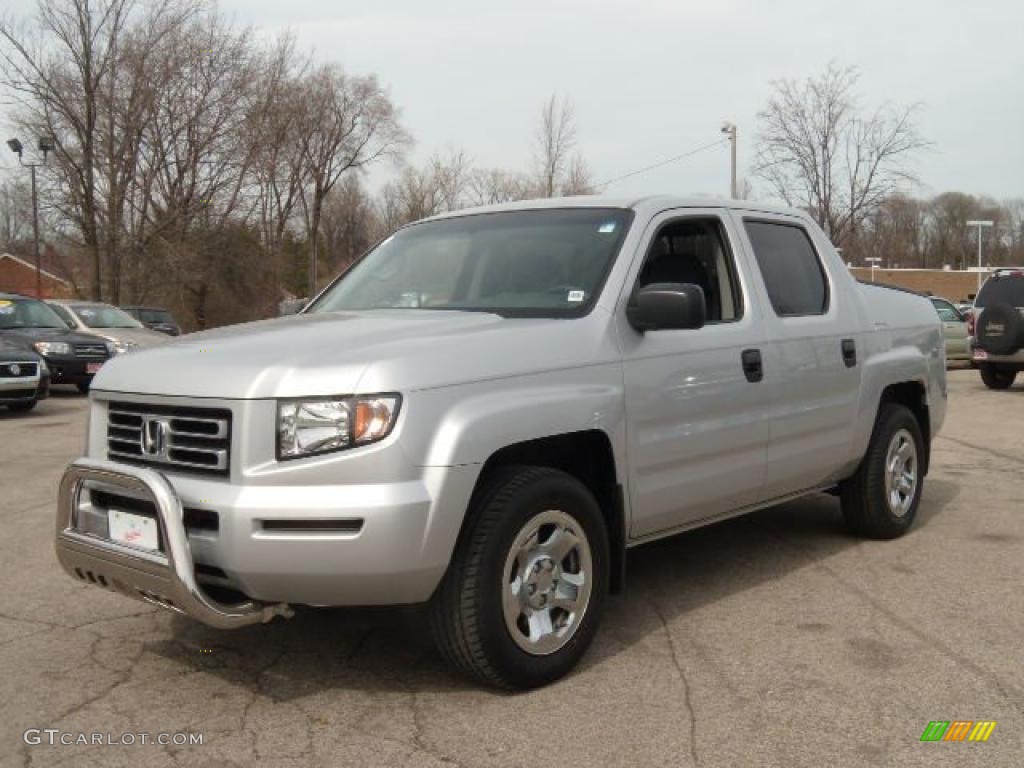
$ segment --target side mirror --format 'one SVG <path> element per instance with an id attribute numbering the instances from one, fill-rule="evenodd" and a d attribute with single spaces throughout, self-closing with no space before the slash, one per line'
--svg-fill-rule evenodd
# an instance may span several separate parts
<path id="1" fill-rule="evenodd" d="M 706 320 L 706 305 L 703 289 L 695 284 L 673 283 L 653 283 L 637 289 L 628 301 L 626 312 L 628 322 L 639 332 L 655 330 L 686 329 L 697 329 L 702 327 Z"/>

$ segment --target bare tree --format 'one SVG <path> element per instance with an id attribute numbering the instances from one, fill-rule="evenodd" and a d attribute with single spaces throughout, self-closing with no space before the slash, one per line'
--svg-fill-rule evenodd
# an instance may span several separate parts
<path id="1" fill-rule="evenodd" d="M 306 83 L 305 94 L 304 159 L 308 175 L 302 198 L 306 214 L 310 244 L 309 291 L 311 296 L 316 293 L 320 223 L 325 198 L 344 173 L 363 169 L 380 159 L 400 153 L 411 139 L 399 123 L 397 111 L 375 77 L 351 77 L 335 65 L 324 65 L 313 72 Z"/>
<path id="2" fill-rule="evenodd" d="M 538 168 L 539 184 L 539 193 L 545 197 L 553 197 L 557 194 L 570 162 L 570 155 L 576 143 L 576 126 L 573 106 L 566 96 L 560 100 L 556 94 L 552 94 L 543 106 L 535 140 L 535 157 Z"/>
<path id="3" fill-rule="evenodd" d="M 765 109 L 761 111 L 755 171 L 788 204 L 807 208 L 836 243 L 841 244 L 866 215 L 903 186 L 915 180 L 907 164 L 911 154 L 927 145 L 913 121 L 919 106 L 898 107 L 888 104 L 866 113 L 862 111 L 855 90 L 859 74 L 855 68 L 842 68 L 833 63 L 821 76 L 801 82 L 786 80 L 773 82 L 773 93 Z"/>
<path id="4" fill-rule="evenodd" d="M 486 205 L 495 204 L 530 198 L 536 194 L 534 185 L 531 179 L 524 174 L 500 169 L 477 169 L 471 173 L 467 190 L 469 205 Z"/>

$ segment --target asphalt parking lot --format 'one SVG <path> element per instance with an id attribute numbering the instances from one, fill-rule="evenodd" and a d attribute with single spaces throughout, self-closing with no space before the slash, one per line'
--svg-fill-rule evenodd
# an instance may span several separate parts
<path id="1" fill-rule="evenodd" d="M 302 611 L 291 621 L 224 633 L 70 580 L 59 569 L 52 551 L 55 492 L 64 465 L 81 453 L 85 425 L 85 398 L 60 392 L 27 417 L 0 414 L 0 556 L 5 584 L 0 594 L 0 768 L 19 766 L 470 766 L 578 765 L 585 766 L 1020 766 L 1024 752 L 1024 385 L 1007 392 L 988 392 L 972 370 L 950 373 L 950 406 L 914 531 L 894 542 L 862 542 L 844 533 L 836 499 L 823 494 L 632 551 L 626 592 L 613 598 L 603 628 L 580 670 L 559 685 L 516 696 L 481 689 L 452 674 L 436 657 L 414 611 Z M 201 747 L 25 745 L 23 733 L 30 728 L 90 733 L 202 733 Z M 931 720 L 993 720 L 998 723 L 987 743 L 920 743 L 920 735 Z"/>

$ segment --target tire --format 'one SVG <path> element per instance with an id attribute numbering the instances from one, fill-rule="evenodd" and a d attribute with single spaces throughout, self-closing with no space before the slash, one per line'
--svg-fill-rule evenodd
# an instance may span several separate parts
<path id="1" fill-rule="evenodd" d="M 926 450 L 920 426 L 914 414 L 904 406 L 893 403 L 882 403 L 866 454 L 854 475 L 840 484 L 841 509 L 846 523 L 853 533 L 870 539 L 892 539 L 903 535 L 913 523 L 920 500 L 923 486 L 922 462 Z M 901 481 L 913 475 L 912 488 L 895 484 L 893 475 L 889 475 L 891 484 L 887 485 L 887 467 L 904 444 L 912 444 L 903 455 L 913 459 L 904 463 Z"/>
<path id="2" fill-rule="evenodd" d="M 38 403 L 37 399 L 32 401 L 20 403 L 12 403 L 7 406 L 10 411 L 17 413 L 30 412 Z"/>
<path id="3" fill-rule="evenodd" d="M 610 563 L 608 537 L 601 511 L 591 492 L 574 477 L 553 468 L 517 466 L 499 470 L 485 480 L 471 502 L 467 521 L 448 570 L 428 606 L 431 632 L 440 653 L 455 667 L 484 683 L 506 689 L 530 689 L 553 682 L 568 673 L 582 657 L 596 634 L 607 596 Z M 576 542 L 560 560 L 555 544 L 574 540 L 555 536 L 575 535 Z M 535 613 L 536 627 L 529 625 L 528 613 Z"/>
<path id="4" fill-rule="evenodd" d="M 1024 319 L 1016 307 L 1002 302 L 987 306 L 978 318 L 976 332 L 978 346 L 991 353 L 999 355 L 1012 355 L 1024 345 Z"/>
<path id="5" fill-rule="evenodd" d="M 79 392 L 83 394 L 88 394 L 90 390 L 90 385 L 86 382 L 80 382 L 76 384 L 76 386 Z"/>
<path id="6" fill-rule="evenodd" d="M 987 388 L 995 390 L 1005 390 L 1010 388 L 1014 382 L 1016 377 L 1017 371 L 1012 368 L 1005 368 L 991 364 L 983 364 L 979 366 L 981 378 Z"/>

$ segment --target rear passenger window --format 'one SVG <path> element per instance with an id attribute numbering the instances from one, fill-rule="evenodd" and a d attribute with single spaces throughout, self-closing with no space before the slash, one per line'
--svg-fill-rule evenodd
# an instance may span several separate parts
<path id="1" fill-rule="evenodd" d="M 752 220 L 745 220 L 744 224 L 775 312 L 780 316 L 822 315 L 826 312 L 828 305 L 828 290 L 824 272 L 820 261 L 805 230 L 801 226 Z"/>

